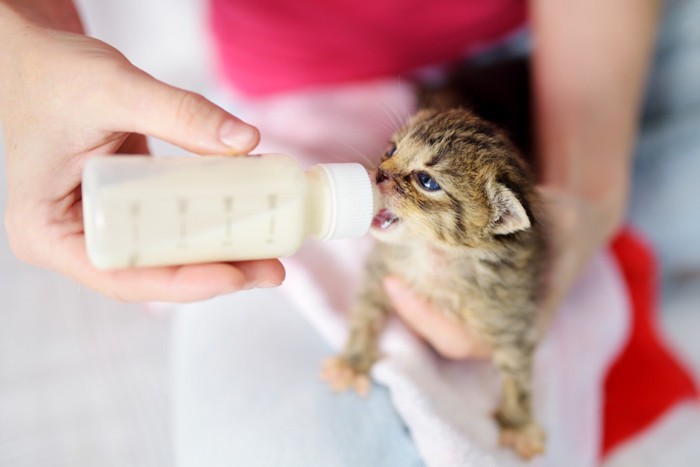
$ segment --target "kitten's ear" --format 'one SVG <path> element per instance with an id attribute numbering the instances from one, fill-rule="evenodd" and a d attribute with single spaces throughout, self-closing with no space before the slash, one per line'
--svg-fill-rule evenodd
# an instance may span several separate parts
<path id="1" fill-rule="evenodd" d="M 531 223 L 527 213 L 522 204 L 511 190 L 499 183 L 491 183 L 487 185 L 487 193 L 489 197 L 492 209 L 492 217 L 490 222 L 492 233 L 499 235 L 508 234 L 527 229 L 531 227 Z"/>

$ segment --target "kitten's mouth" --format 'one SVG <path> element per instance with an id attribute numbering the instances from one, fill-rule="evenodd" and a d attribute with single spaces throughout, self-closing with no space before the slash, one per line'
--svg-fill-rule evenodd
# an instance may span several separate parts
<path id="1" fill-rule="evenodd" d="M 380 210 L 378 214 L 376 214 L 372 221 L 372 227 L 379 230 L 386 230 L 399 221 L 399 218 L 389 210 L 385 208 Z"/>

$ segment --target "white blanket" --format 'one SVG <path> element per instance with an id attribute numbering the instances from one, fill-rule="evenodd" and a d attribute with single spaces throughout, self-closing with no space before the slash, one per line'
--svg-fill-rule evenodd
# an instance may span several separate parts
<path id="1" fill-rule="evenodd" d="M 548 432 L 547 454 L 528 465 L 579 467 L 598 465 L 601 418 L 602 386 L 606 371 L 626 335 L 628 305 L 616 267 L 607 255 L 601 254 L 594 260 L 561 309 L 547 337 L 538 350 L 536 362 L 535 413 Z M 490 416 L 497 402 L 498 392 L 497 374 L 491 364 L 486 362 L 450 362 L 438 357 L 395 320 L 389 325 L 382 340 L 382 349 L 387 356 L 374 367 L 373 377 L 390 389 L 393 402 L 411 431 L 420 452 L 428 466 L 508 466 L 521 464 L 508 450 L 497 448 L 497 430 Z M 342 346 L 346 334 L 345 317 L 362 273 L 358 252 L 366 248 L 356 242 L 345 241 L 322 245 L 316 243 L 287 263 L 288 277 L 284 289 L 309 321 L 336 349 Z"/>

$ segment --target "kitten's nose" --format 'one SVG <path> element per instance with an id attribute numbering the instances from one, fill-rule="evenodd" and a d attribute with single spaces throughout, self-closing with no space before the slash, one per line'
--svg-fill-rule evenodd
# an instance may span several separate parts
<path id="1" fill-rule="evenodd" d="M 387 173 L 380 168 L 377 169 L 376 178 L 376 184 L 378 185 L 385 181 L 389 179 L 389 177 Z"/>

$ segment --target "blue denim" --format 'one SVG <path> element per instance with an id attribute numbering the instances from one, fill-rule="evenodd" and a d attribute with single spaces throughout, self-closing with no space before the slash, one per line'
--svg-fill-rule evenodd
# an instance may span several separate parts
<path id="1" fill-rule="evenodd" d="M 179 310 L 174 331 L 174 365 L 173 397 L 176 465 L 181 467 L 218 466 L 263 467 L 416 467 L 423 466 L 408 432 L 392 405 L 386 389 L 374 384 L 368 398 L 363 398 L 354 393 L 336 394 L 319 377 L 322 360 L 334 353 L 291 305 L 284 294 L 276 290 L 244 292 L 186 306 Z"/>
<path id="2" fill-rule="evenodd" d="M 648 87 L 633 173 L 633 186 L 629 212 L 630 221 L 649 238 L 658 253 L 664 274 L 669 281 L 675 276 L 700 273 L 700 30 L 697 26 L 700 19 L 700 0 L 677 0 L 666 3 L 666 9 Z"/>

